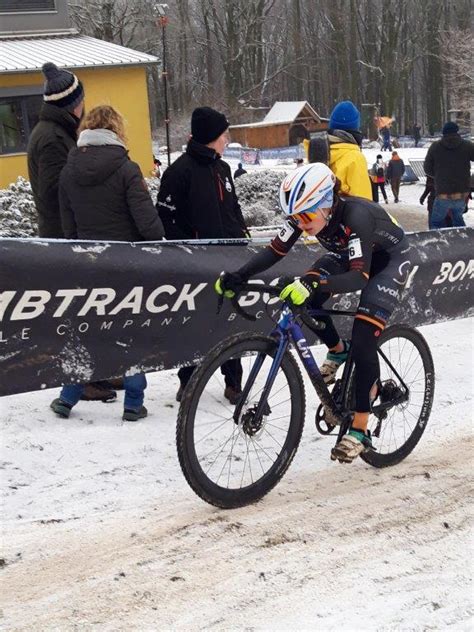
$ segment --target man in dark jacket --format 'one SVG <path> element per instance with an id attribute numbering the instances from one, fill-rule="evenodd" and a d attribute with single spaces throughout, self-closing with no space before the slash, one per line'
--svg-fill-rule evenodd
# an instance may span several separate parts
<path id="1" fill-rule="evenodd" d="M 166 239 L 197 239 L 246 238 L 248 234 L 237 197 L 229 165 L 221 159 L 228 140 L 228 131 L 229 123 L 224 115 L 209 107 L 200 107 L 193 110 L 191 122 L 191 137 L 187 145 L 186 152 L 167 168 L 163 175 L 157 202 L 157 207 L 165 229 Z M 242 370 L 240 362 L 231 360 L 222 367 L 225 379 L 225 397 L 232 403 L 236 403 L 240 394 Z M 176 399 L 180 401 L 183 390 L 195 367 L 182 367 L 178 373 L 181 385 Z"/>
<path id="2" fill-rule="evenodd" d="M 64 238 L 61 226 L 58 193 L 59 176 L 66 162 L 69 151 L 76 146 L 77 133 L 84 106 L 84 91 L 81 83 L 75 75 L 65 70 L 60 70 L 52 63 L 45 63 L 42 69 L 46 79 L 43 99 L 44 103 L 39 114 L 39 121 L 33 130 L 28 143 L 28 171 L 35 203 L 38 214 L 39 236 L 47 238 Z"/>
<path id="3" fill-rule="evenodd" d="M 238 168 L 235 170 L 234 175 L 234 180 L 241 176 L 245 174 L 247 174 L 247 172 L 243 167 L 242 163 L 240 161 L 238 164 Z"/>
<path id="4" fill-rule="evenodd" d="M 417 124 L 419 123 L 415 123 L 413 126 L 413 136 L 415 143 L 415 147 L 418 147 L 418 144 L 421 138 L 421 129 L 420 125 Z"/>
<path id="5" fill-rule="evenodd" d="M 430 219 L 430 227 L 435 229 L 446 227 L 447 216 L 451 215 L 453 226 L 465 226 L 463 215 L 467 198 L 470 190 L 470 164 L 474 159 L 474 143 L 460 138 L 458 125 L 453 122 L 448 122 L 444 125 L 442 138 L 431 145 L 427 153 L 424 163 L 424 169 L 427 176 L 433 176 L 436 195 Z"/>
<path id="6" fill-rule="evenodd" d="M 401 179 L 405 171 L 405 166 L 403 160 L 399 157 L 398 152 L 394 151 L 392 153 L 392 157 L 388 164 L 387 171 L 387 179 L 390 183 L 395 203 L 399 203 L 399 191 L 400 187 Z"/>
<path id="7" fill-rule="evenodd" d="M 38 214 L 38 228 L 39 236 L 45 238 L 64 238 L 61 222 L 58 192 L 60 174 L 67 160 L 69 151 L 76 146 L 77 132 L 84 109 L 84 92 L 82 84 L 73 73 L 58 68 L 55 64 L 48 62 L 43 65 L 42 70 L 46 80 L 44 86 L 43 104 L 39 116 L 39 121 L 33 130 L 28 143 L 28 170 L 35 204 Z M 116 392 L 110 388 L 104 388 L 99 382 L 86 385 L 82 398 L 92 400 L 111 401 L 116 398 Z"/>

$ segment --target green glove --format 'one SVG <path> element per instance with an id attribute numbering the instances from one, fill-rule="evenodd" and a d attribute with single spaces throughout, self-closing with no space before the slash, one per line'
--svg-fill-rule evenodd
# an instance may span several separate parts
<path id="1" fill-rule="evenodd" d="M 307 280 L 299 279 L 285 286 L 279 296 L 281 300 L 286 300 L 297 306 L 302 305 L 310 296 L 312 292 L 318 286 L 317 282 L 313 282 L 309 283 Z"/>
<path id="2" fill-rule="evenodd" d="M 226 298 L 231 299 L 235 297 L 236 293 L 241 291 L 241 287 L 244 282 L 244 280 L 240 274 L 236 273 L 222 272 L 219 277 L 214 284 L 214 288 L 217 294 Z"/>
<path id="3" fill-rule="evenodd" d="M 230 299 L 234 297 L 235 296 L 235 292 L 231 290 L 226 290 L 224 289 L 221 277 L 219 277 L 216 281 L 214 287 L 216 293 L 220 295 Z"/>

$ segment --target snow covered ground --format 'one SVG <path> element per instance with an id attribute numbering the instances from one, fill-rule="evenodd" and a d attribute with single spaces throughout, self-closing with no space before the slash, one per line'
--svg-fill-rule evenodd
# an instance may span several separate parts
<path id="1" fill-rule="evenodd" d="M 308 412 L 303 439 L 292 466 L 275 490 L 257 505 L 227 512 L 206 505 L 190 491 L 181 473 L 175 451 L 176 380 L 175 371 L 152 374 L 146 397 L 150 416 L 140 423 L 121 423 L 121 404 L 79 403 L 68 421 L 58 419 L 47 408 L 57 389 L 0 398 L 2 503 L 3 629 L 8 630 L 279 630 L 472 630 L 472 499 L 473 319 L 422 327 L 433 353 L 437 373 L 435 403 L 425 434 L 412 456 L 396 467 L 378 471 L 360 461 L 346 467 L 328 460 L 333 439 L 317 435 L 312 418 L 317 403 L 307 384 Z"/>

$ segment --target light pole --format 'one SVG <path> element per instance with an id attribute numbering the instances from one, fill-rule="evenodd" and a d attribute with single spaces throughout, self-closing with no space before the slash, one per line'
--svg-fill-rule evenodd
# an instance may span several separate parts
<path id="1" fill-rule="evenodd" d="M 158 16 L 156 20 L 156 26 L 162 28 L 162 75 L 164 91 L 165 111 L 165 121 L 166 137 L 167 155 L 168 167 L 170 164 L 170 150 L 169 127 L 168 91 L 166 57 L 166 27 L 168 23 L 168 18 L 166 15 L 167 4 L 156 3 L 154 7 Z"/>

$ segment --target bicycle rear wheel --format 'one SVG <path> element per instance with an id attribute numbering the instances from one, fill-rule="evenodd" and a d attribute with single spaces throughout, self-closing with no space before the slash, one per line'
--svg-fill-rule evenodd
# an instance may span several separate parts
<path id="1" fill-rule="evenodd" d="M 277 342 L 272 338 L 257 334 L 240 333 L 223 341 L 213 348 L 193 375 L 185 390 L 178 415 L 177 432 L 177 446 L 180 465 L 187 481 L 196 494 L 209 503 L 222 508 L 233 508 L 243 506 L 259 500 L 275 486 L 289 467 L 300 441 L 304 424 L 305 404 L 304 385 L 297 362 L 288 351 L 284 354 L 266 403 L 263 416 L 260 420 L 254 415 L 278 347 Z M 250 391 L 244 402 L 238 420 L 234 419 L 234 407 L 224 397 L 225 381 L 220 367 L 229 360 L 240 361 L 242 368 L 242 389 L 249 382 Z M 260 369 L 250 384 L 249 376 L 258 357 L 262 362 Z"/>
<path id="2" fill-rule="evenodd" d="M 435 377 L 433 360 L 427 343 L 421 334 L 416 330 L 404 325 L 395 325 L 386 329 L 380 336 L 378 346 L 386 358 L 379 354 L 381 387 L 373 406 L 374 413 L 369 416 L 369 429 L 372 434 L 372 442 L 377 451 L 368 451 L 361 454 L 361 458 L 370 465 L 380 468 L 395 465 L 407 457 L 418 443 L 426 427 L 430 414 L 434 396 Z"/>

